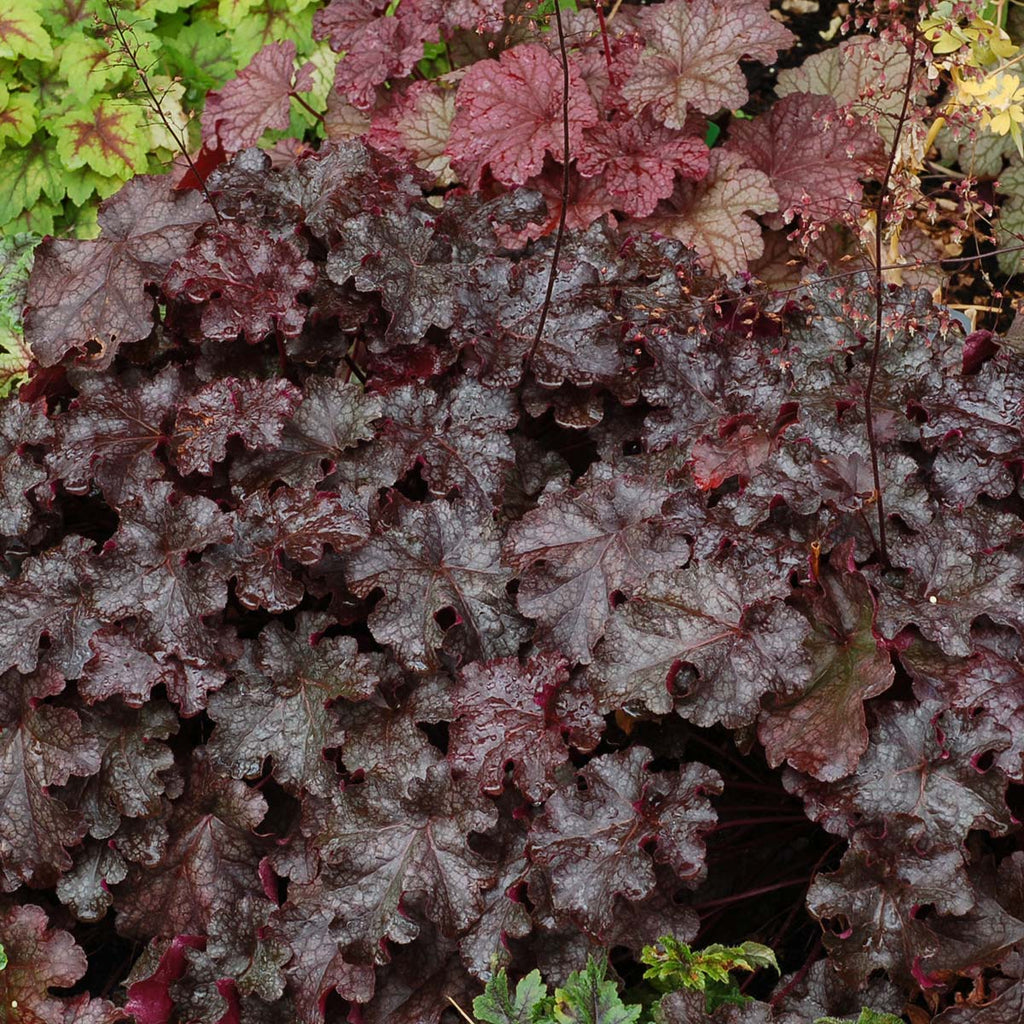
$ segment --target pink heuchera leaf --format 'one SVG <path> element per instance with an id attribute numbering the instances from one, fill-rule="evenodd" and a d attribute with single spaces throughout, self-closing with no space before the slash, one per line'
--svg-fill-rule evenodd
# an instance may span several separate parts
<path id="1" fill-rule="evenodd" d="M 766 174 L 745 165 L 743 157 L 722 148 L 711 151 L 707 176 L 698 183 L 679 182 L 672 197 L 639 225 L 644 229 L 672 237 L 692 247 L 711 270 L 729 276 L 745 271 L 749 263 L 763 254 L 762 231 L 753 216 L 778 209 L 778 199 Z"/>
<path id="2" fill-rule="evenodd" d="M 726 4 L 716 0 L 674 0 L 644 8 L 640 26 L 648 45 L 631 76 L 622 87 L 622 94 L 637 114 L 648 105 L 654 118 L 672 128 L 683 128 L 688 104 L 710 116 L 724 108 L 735 109 L 743 106 L 748 98 L 746 79 L 740 64 L 741 59 L 757 60 L 768 65 L 776 59 L 778 51 L 791 45 L 794 35 L 769 16 L 765 0 L 734 0 Z"/>
<path id="3" fill-rule="evenodd" d="M 563 160 L 562 84 L 563 74 L 559 60 L 539 44 L 526 44 L 502 52 L 499 62 L 481 61 L 471 66 L 461 82 L 456 99 L 457 113 L 452 125 L 448 151 L 457 170 L 471 189 L 478 190 L 486 167 L 503 184 L 520 185 L 542 169 L 545 152 Z M 570 63 L 569 112 L 570 156 L 582 148 L 583 130 L 598 123 L 598 111 L 574 64 Z"/>
<path id="4" fill-rule="evenodd" d="M 205 145 L 213 149 L 219 144 L 230 153 L 256 145 L 266 129 L 284 130 L 288 127 L 290 116 L 290 98 L 295 93 L 307 92 L 313 87 L 312 64 L 308 63 L 295 73 L 296 44 L 291 40 L 266 44 L 253 58 L 250 63 L 220 89 L 212 91 L 207 95 L 202 121 L 202 137 Z"/>
<path id="5" fill-rule="evenodd" d="M 455 92 L 452 88 L 442 88 L 433 81 L 419 81 L 413 83 L 379 112 L 375 113 L 364 142 L 399 161 L 410 159 L 420 168 L 433 175 L 438 186 L 449 185 L 455 178 L 446 149 L 449 141 L 451 125 L 456 113 Z"/>
<path id="6" fill-rule="evenodd" d="M 172 193 L 166 180 L 152 177 L 136 177 L 100 207 L 99 222 L 102 232 L 99 239 L 89 241 L 46 239 L 36 251 L 34 270 L 29 282 L 25 323 L 25 337 L 42 366 L 55 365 L 69 350 L 97 346 L 87 358 L 96 369 L 108 367 L 121 344 L 145 339 L 153 329 L 153 298 L 144 292 L 147 285 L 161 282 L 170 264 L 188 248 L 196 228 L 213 214 L 198 192 Z"/>
<path id="7" fill-rule="evenodd" d="M 873 128 L 859 121 L 848 122 L 837 115 L 832 97 L 795 93 L 782 98 L 766 113 L 751 121 L 741 121 L 731 130 L 730 149 L 744 157 L 745 162 L 767 174 L 779 198 L 783 222 L 788 223 L 800 215 L 805 221 L 820 222 L 847 221 L 859 214 L 862 189 L 859 179 L 870 173 L 882 156 L 881 140 Z"/>
<path id="8" fill-rule="evenodd" d="M 334 88 L 357 109 L 368 110 L 373 106 L 376 87 L 391 78 L 405 78 L 422 57 L 424 43 L 439 39 L 437 7 L 428 3 L 406 2 L 396 5 L 389 16 L 384 16 L 385 3 L 375 0 L 332 0 L 327 7 L 317 12 L 314 18 L 314 39 L 329 39 L 331 49 L 344 54 L 337 65 Z"/>
<path id="9" fill-rule="evenodd" d="M 652 214 L 659 200 L 672 195 L 677 173 L 692 180 L 703 178 L 709 167 L 708 148 L 701 139 L 674 131 L 654 121 L 650 114 L 645 112 L 638 117 L 625 119 L 616 124 L 603 122 L 586 132 L 584 143 L 577 156 L 577 168 L 582 175 L 589 177 L 603 173 L 605 190 L 616 200 L 617 208 L 632 216 L 642 217 Z"/>

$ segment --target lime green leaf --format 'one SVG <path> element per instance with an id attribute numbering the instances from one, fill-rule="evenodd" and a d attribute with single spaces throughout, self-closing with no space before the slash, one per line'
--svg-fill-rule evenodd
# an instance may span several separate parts
<path id="1" fill-rule="evenodd" d="M 7 958 L 6 953 L 2 944 L 0 944 L 0 970 L 6 968 L 8 962 Z"/>
<path id="2" fill-rule="evenodd" d="M 725 990 L 714 986 L 713 993 L 718 1001 L 729 998 L 730 970 L 737 969 L 752 971 L 765 966 L 779 972 L 774 953 L 769 947 L 755 942 L 745 942 L 739 946 L 730 947 L 714 944 L 700 951 L 694 951 L 685 943 L 680 942 L 670 936 L 663 936 L 655 946 L 644 946 L 640 959 L 648 968 L 643 979 L 650 981 L 662 992 L 676 991 L 683 988 L 707 992 L 714 982 L 726 986 Z"/>
<path id="3" fill-rule="evenodd" d="M 24 305 L 28 278 L 33 264 L 35 247 L 41 239 L 36 234 L 11 234 L 0 239 L 0 397 L 6 396 L 12 388 L 26 379 L 32 355 L 24 341 L 21 325 L 21 316 Z M 0 944 L 0 971 L 6 964 L 6 957 Z"/>
<path id="4" fill-rule="evenodd" d="M 0 189 L 0 227 L 6 227 L 25 211 L 38 209 L 37 218 L 49 209 L 50 228 L 52 226 L 53 206 L 63 199 L 65 192 L 65 173 L 52 140 L 39 135 L 24 147 L 7 146 L 0 154 L 0 178 L 4 183 L 4 188 Z M 39 201 L 44 196 L 50 201 L 50 206 Z"/>
<path id="5" fill-rule="evenodd" d="M 265 0 L 259 6 L 253 8 L 243 24 L 230 34 L 232 52 L 237 66 L 246 66 L 255 54 L 269 43 L 293 40 L 297 43 L 299 57 L 305 57 L 313 48 L 312 29 L 313 10 L 308 6 L 300 7 L 305 0 Z"/>
<path id="6" fill-rule="evenodd" d="M 530 1024 L 533 1018 L 533 1009 L 547 996 L 547 988 L 542 981 L 540 972 L 536 969 L 519 981 L 514 996 L 510 992 L 506 972 L 503 968 L 486 983 L 483 995 L 476 997 L 473 1003 L 473 1014 L 484 1024 Z"/>
<path id="7" fill-rule="evenodd" d="M 18 92 L 10 96 L 5 107 L 0 112 L 0 146 L 11 142 L 18 145 L 24 145 L 31 139 L 36 129 L 36 122 L 34 114 L 34 106 L 30 95 Z"/>
<path id="8" fill-rule="evenodd" d="M 62 47 L 59 67 L 76 99 L 81 103 L 87 103 L 93 96 L 102 91 L 110 91 L 108 87 L 125 79 L 127 68 L 124 54 L 113 53 L 105 41 L 77 33 Z"/>
<path id="9" fill-rule="evenodd" d="M 56 125 L 58 153 L 69 168 L 89 167 L 105 176 L 126 175 L 144 170 L 146 163 L 148 131 L 145 112 L 137 105 L 105 97 L 96 97 L 86 106 L 73 110 L 59 119 Z"/>
<path id="10" fill-rule="evenodd" d="M 41 126 L 51 130 L 52 120 L 69 110 L 75 103 L 74 97 L 68 91 L 66 81 L 60 73 L 57 63 L 27 60 L 19 63 L 18 72 L 24 83 L 31 87 L 26 91 L 32 98 L 35 105 L 35 114 Z"/>
<path id="11" fill-rule="evenodd" d="M 248 16 L 251 9 L 257 4 L 259 0 L 219 0 L 217 14 L 219 21 L 229 28 L 238 28 Z"/>
<path id="12" fill-rule="evenodd" d="M 44 24 L 49 31 L 54 42 L 65 39 L 83 29 L 90 29 L 94 26 L 96 17 L 102 9 L 105 14 L 105 4 L 100 0 L 40 0 L 38 7 Z"/>
<path id="13" fill-rule="evenodd" d="M 860 1015 L 856 1020 L 856 1024 L 904 1024 L 903 1020 L 896 1015 L 872 1010 L 868 1008 L 862 1008 Z M 830 1017 L 822 1017 L 815 1020 L 813 1024 L 851 1024 L 849 1019 Z"/>
<path id="14" fill-rule="evenodd" d="M 994 222 L 995 236 L 999 248 L 1010 250 L 999 253 L 997 257 L 1000 268 L 1004 274 L 1011 275 L 1020 273 L 1023 250 L 1015 247 L 1024 244 L 1024 170 L 1024 166 L 1015 163 L 999 176 L 998 191 L 1006 197 L 999 207 L 998 217 Z"/>
<path id="15" fill-rule="evenodd" d="M 614 981 L 605 979 L 606 963 L 589 956 L 585 971 L 571 973 L 563 988 L 556 989 L 554 1019 L 559 1024 L 632 1024 L 637 1021 L 642 1010 L 641 1005 L 627 1006 L 623 1004 Z"/>
<path id="16" fill-rule="evenodd" d="M 234 74 L 237 65 L 231 49 L 231 42 L 227 35 L 216 31 L 216 27 L 206 20 L 199 20 L 182 28 L 173 39 L 165 39 L 162 54 L 167 70 L 174 75 L 179 76 L 188 84 L 190 100 L 196 101 L 209 90 L 220 87 Z"/>
<path id="17" fill-rule="evenodd" d="M 18 57 L 33 59 L 49 60 L 53 55 L 50 39 L 41 19 L 38 0 L 0 0 L 0 57 Z"/>

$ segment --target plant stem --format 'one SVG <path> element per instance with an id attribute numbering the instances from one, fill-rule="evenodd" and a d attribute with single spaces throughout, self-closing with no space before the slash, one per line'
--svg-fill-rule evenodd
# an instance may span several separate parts
<path id="1" fill-rule="evenodd" d="M 875 329 L 868 380 L 864 397 L 864 406 L 867 435 L 870 452 L 875 496 L 877 504 L 879 554 L 884 568 L 889 565 L 887 544 L 883 489 L 881 481 L 873 415 L 873 397 L 882 339 L 883 301 L 882 241 L 890 182 L 894 171 L 901 137 L 908 113 L 915 69 L 914 62 L 916 55 L 918 34 L 916 28 L 912 37 L 908 75 L 905 87 L 901 111 L 897 123 L 888 163 L 880 188 L 875 214 L 875 257 L 874 261 Z"/>
<path id="2" fill-rule="evenodd" d="M 535 336 L 525 361 L 526 368 L 530 368 L 535 353 L 542 338 L 558 271 L 558 263 L 564 234 L 569 196 L 570 131 L 568 110 L 570 78 L 563 23 L 561 17 L 560 0 L 556 0 L 554 7 L 563 72 L 562 120 L 563 136 L 563 175 L 560 213 L 551 266 L 544 300 Z"/>

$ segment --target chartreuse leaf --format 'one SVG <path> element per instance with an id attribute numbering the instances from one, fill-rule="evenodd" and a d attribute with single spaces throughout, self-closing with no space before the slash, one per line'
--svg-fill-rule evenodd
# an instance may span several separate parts
<path id="1" fill-rule="evenodd" d="M 532 1020 L 533 1009 L 547 996 L 548 989 L 541 979 L 540 972 L 535 969 L 518 982 L 514 995 L 510 991 L 506 972 L 503 968 L 487 982 L 483 995 L 476 997 L 473 1003 L 473 1014 L 483 1024 L 529 1024 Z"/>
<path id="2" fill-rule="evenodd" d="M 0 397 L 7 395 L 14 386 L 26 378 L 31 354 L 23 338 L 20 321 L 25 298 L 28 277 L 33 264 L 35 247 L 40 237 L 33 234 L 11 234 L 0 238 Z M 5 962 L 2 946 L 0 946 L 0 970 Z"/>
<path id="3" fill-rule="evenodd" d="M 864 1007 L 854 1024 L 903 1024 L 902 1019 L 895 1015 L 877 1011 Z M 814 1024 L 851 1024 L 848 1018 L 823 1017 L 815 1019 Z"/>
<path id="4" fill-rule="evenodd" d="M 112 51 L 105 40 L 92 38 L 82 33 L 76 33 L 61 49 L 59 68 L 76 100 L 84 104 L 99 92 L 111 92 L 109 87 L 122 81 L 126 74 L 127 66 L 123 55 Z"/>
<path id="5" fill-rule="evenodd" d="M 23 91 L 8 95 L 5 105 L 0 110 L 0 146 L 10 143 L 23 146 L 30 140 L 36 129 L 36 120 L 31 96 Z"/>
<path id="6" fill-rule="evenodd" d="M 0 153 L 0 179 L 5 183 L 0 192 L 0 227 L 4 227 L 27 210 L 36 208 L 42 195 L 53 203 L 59 202 L 65 194 L 64 172 L 52 139 L 37 137 L 24 147 L 8 146 Z M 49 227 L 53 227 L 51 210 Z M 50 210 L 49 206 L 44 205 L 41 209 Z"/>
<path id="7" fill-rule="evenodd" d="M 704 992 L 709 1013 L 718 1006 L 728 1003 L 740 1005 L 750 1000 L 741 994 L 730 974 L 733 969 L 753 971 L 767 966 L 778 972 L 775 953 L 768 947 L 750 940 L 732 948 L 716 944 L 694 952 L 688 945 L 669 936 L 663 936 L 655 946 L 644 946 L 640 960 L 649 967 L 643 978 L 651 982 L 659 991 L 668 992 L 686 989 Z"/>
<path id="8" fill-rule="evenodd" d="M 258 0 L 219 0 L 217 14 L 219 21 L 231 29 L 237 28 L 244 22 L 252 8 L 257 4 Z"/>
<path id="9" fill-rule="evenodd" d="M 188 84 L 189 98 L 194 101 L 211 89 L 221 86 L 231 77 L 237 66 L 231 50 L 231 41 L 226 33 L 216 31 L 218 26 L 203 18 L 181 28 L 174 37 L 165 40 L 162 54 L 169 72 L 180 77 Z"/>
<path id="10" fill-rule="evenodd" d="M 266 0 L 258 6 L 253 7 L 241 25 L 229 34 L 235 67 L 245 67 L 256 53 L 269 43 L 293 39 L 298 47 L 298 56 L 303 57 L 313 48 L 312 25 L 313 11 L 309 4 L 310 0 Z"/>
<path id="11" fill-rule="evenodd" d="M 147 132 L 145 111 L 139 106 L 105 96 L 97 96 L 86 106 L 76 108 L 59 119 L 56 125 L 57 135 L 57 151 L 67 167 L 73 169 L 88 166 L 102 175 L 121 175 L 126 177 L 145 169 L 147 149 Z"/>
<path id="12" fill-rule="evenodd" d="M 40 13 L 38 0 L 0 0 L 0 57 L 49 60 L 53 55 L 50 38 L 44 26 Z"/>
<path id="13" fill-rule="evenodd" d="M 623 1004 L 614 980 L 605 980 L 607 964 L 588 955 L 587 967 L 581 972 L 575 972 L 569 976 L 564 987 L 555 990 L 553 1014 L 550 1018 L 539 1017 L 546 1024 L 550 1020 L 559 1024 L 634 1024 L 638 1019 L 643 1008 L 639 1005 L 627 1006 Z"/>
<path id="14" fill-rule="evenodd" d="M 0 970 L 6 968 L 8 962 L 6 953 L 2 943 L 0 943 Z"/>

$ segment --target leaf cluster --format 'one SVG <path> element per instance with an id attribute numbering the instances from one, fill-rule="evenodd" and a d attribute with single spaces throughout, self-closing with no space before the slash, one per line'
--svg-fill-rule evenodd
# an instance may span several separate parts
<path id="1" fill-rule="evenodd" d="M 450 159 L 474 185 L 444 189 L 408 155 L 349 140 L 283 163 L 249 148 L 209 176 L 207 197 L 152 176 L 135 177 L 99 209 L 99 238 L 45 240 L 28 281 L 25 335 L 38 365 L 0 415 L 0 929 L 7 956 L 0 1001 L 40 1021 L 166 1020 L 439 1023 L 500 968 L 554 985 L 552 1014 L 572 1014 L 571 982 L 595 1005 L 621 998 L 599 952 L 627 977 L 661 936 L 665 971 L 721 983 L 726 964 L 767 954 L 714 946 L 743 936 L 778 950 L 783 976 L 772 998 L 713 1008 L 686 987 L 661 998 L 665 1021 L 787 1023 L 919 1002 L 948 1024 L 983 1004 L 993 1021 L 1012 1020 L 1021 1000 L 1024 870 L 1018 807 L 1023 732 L 1024 366 L 1011 338 L 971 332 L 910 283 L 874 290 L 874 275 L 817 276 L 772 295 L 746 277 L 722 279 L 703 252 L 625 212 L 570 226 L 556 255 L 546 224 L 560 193 L 544 188 L 545 161 L 558 159 L 557 107 L 530 90 L 558 65 L 547 34 L 529 20 L 523 37 L 462 75 L 454 115 L 480 121 L 481 135 L 449 133 Z M 667 90 L 696 19 L 710 39 L 768 18 L 764 5 L 675 1 L 619 9 L 633 41 L 611 59 L 623 92 L 598 116 L 599 87 L 576 94 L 577 160 L 595 159 L 607 185 L 630 133 L 688 147 L 690 110 L 727 101 Z M 669 175 L 704 224 L 730 224 L 726 191 L 748 171 L 795 188 L 792 139 L 846 173 L 850 151 L 822 148 L 816 66 L 707 160 L 722 182 Z M 845 217 L 846 187 L 777 208 L 781 220 Z M 401 40 L 428 6 L 406 1 L 362 24 Z M 579 79 L 608 73 L 599 29 L 572 59 Z M 873 457 L 885 490 L 890 561 L 878 556 Z M 436 17 L 488 20 L 493 6 L 473 0 Z M 226 86 L 215 126 L 245 124 Z M 875 451 L 868 445 L 863 398 L 873 371 Z M 880 308 L 883 343 L 874 372 L 870 340 Z M 496 142 L 513 109 L 533 119 Z M 619 124 L 619 141 L 596 157 L 600 133 Z M 285 55 L 262 48 L 256 71 Z"/>
<path id="2" fill-rule="evenodd" d="M 176 135 L 192 148 L 199 140 L 190 118 L 202 109 L 207 92 L 222 85 L 270 40 L 296 43 L 304 57 L 313 53 L 311 0 L 221 0 L 216 4 L 187 0 L 87 0 L 68 4 L 29 0 L 3 0 L 0 11 L 0 169 L 6 187 L 0 193 L 0 230 L 5 236 L 16 232 L 76 234 L 86 238 L 96 233 L 96 205 L 135 174 L 164 172 L 180 154 Z M 159 117 L 138 78 L 143 71 L 163 113 Z"/>

